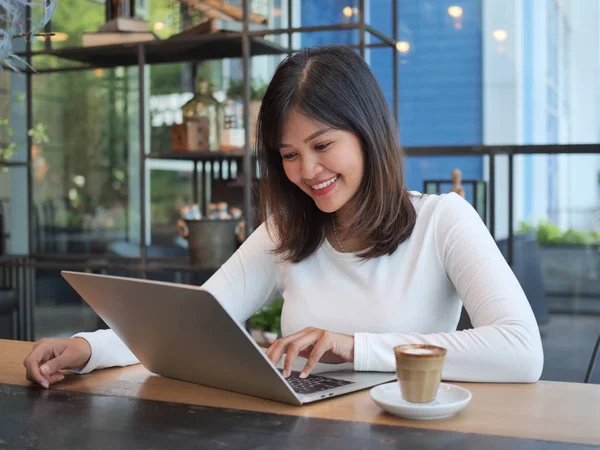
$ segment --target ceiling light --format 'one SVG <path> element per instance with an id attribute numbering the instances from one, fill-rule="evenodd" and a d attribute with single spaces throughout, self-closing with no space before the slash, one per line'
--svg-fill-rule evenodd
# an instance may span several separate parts
<path id="1" fill-rule="evenodd" d="M 396 49 L 401 53 L 408 53 L 408 52 L 410 49 L 410 43 L 406 41 L 398 41 L 396 45 Z"/>
<path id="2" fill-rule="evenodd" d="M 463 10 L 461 7 L 457 6 L 450 6 L 448 9 L 448 13 L 451 17 L 456 18 L 458 18 L 462 16 L 463 14 Z"/>
<path id="3" fill-rule="evenodd" d="M 494 30 L 492 34 L 493 34 L 494 39 L 495 39 L 500 42 L 506 41 L 508 34 L 506 30 L 500 29 L 496 29 L 498 30 Z"/>

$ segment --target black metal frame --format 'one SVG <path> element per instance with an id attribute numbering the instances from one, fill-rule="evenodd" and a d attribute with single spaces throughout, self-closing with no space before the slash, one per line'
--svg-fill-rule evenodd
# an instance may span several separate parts
<path id="1" fill-rule="evenodd" d="M 482 220 L 487 224 L 487 182 L 483 180 L 472 180 L 466 179 L 461 181 L 462 186 L 470 186 L 473 191 L 473 207 L 476 209 L 480 199 L 478 195 L 478 187 L 479 185 L 483 186 L 483 196 L 484 200 L 483 207 L 483 212 L 477 211 L 482 216 Z M 429 180 L 424 180 L 423 185 L 423 193 L 430 194 L 428 186 L 433 185 L 435 188 L 435 194 L 441 194 L 441 184 L 451 185 L 454 182 L 450 179 L 433 179 Z"/>

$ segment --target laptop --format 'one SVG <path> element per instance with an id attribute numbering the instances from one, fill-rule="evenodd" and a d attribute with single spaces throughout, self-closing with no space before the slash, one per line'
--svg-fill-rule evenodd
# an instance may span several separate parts
<path id="1" fill-rule="evenodd" d="M 77 272 L 61 271 L 63 277 L 118 336 L 149 371 L 162 376 L 295 405 L 299 405 L 329 398 L 367 388 L 396 379 L 395 373 L 379 372 L 354 372 L 348 365 L 344 368 L 335 365 L 319 364 L 307 378 L 301 380 L 298 375 L 307 360 L 298 357 L 291 376 L 287 379 L 282 376 L 283 359 L 275 366 L 247 332 L 210 293 L 197 286 Z"/>

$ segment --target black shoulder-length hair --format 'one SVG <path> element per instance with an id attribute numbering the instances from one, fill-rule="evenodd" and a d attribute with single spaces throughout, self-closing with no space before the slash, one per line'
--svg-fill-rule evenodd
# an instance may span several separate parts
<path id="1" fill-rule="evenodd" d="M 360 141 L 365 161 L 363 178 L 357 194 L 351 201 L 353 214 L 352 223 L 343 223 L 348 237 L 357 237 L 368 242 L 369 247 L 360 254 L 361 259 L 369 259 L 392 253 L 410 236 L 416 222 L 416 213 L 404 181 L 402 150 L 399 142 L 397 126 L 386 100 L 366 62 L 354 51 L 344 46 L 329 46 L 305 49 L 285 59 L 278 67 L 266 91 L 258 116 L 256 141 L 260 180 L 259 185 L 261 219 L 266 220 L 268 229 L 277 245 L 273 251 L 287 261 L 298 263 L 314 253 L 324 241 L 329 215 L 319 210 L 313 200 L 287 178 L 278 148 L 285 119 L 292 108 L 312 119 L 329 127 L 354 133 Z"/>

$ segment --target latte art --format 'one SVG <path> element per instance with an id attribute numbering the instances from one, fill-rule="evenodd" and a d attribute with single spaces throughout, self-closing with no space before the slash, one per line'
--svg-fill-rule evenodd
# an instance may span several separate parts
<path id="1" fill-rule="evenodd" d="M 419 355 L 432 355 L 438 353 L 434 350 L 425 348 L 410 348 L 402 351 L 402 353 L 408 354 Z"/>

